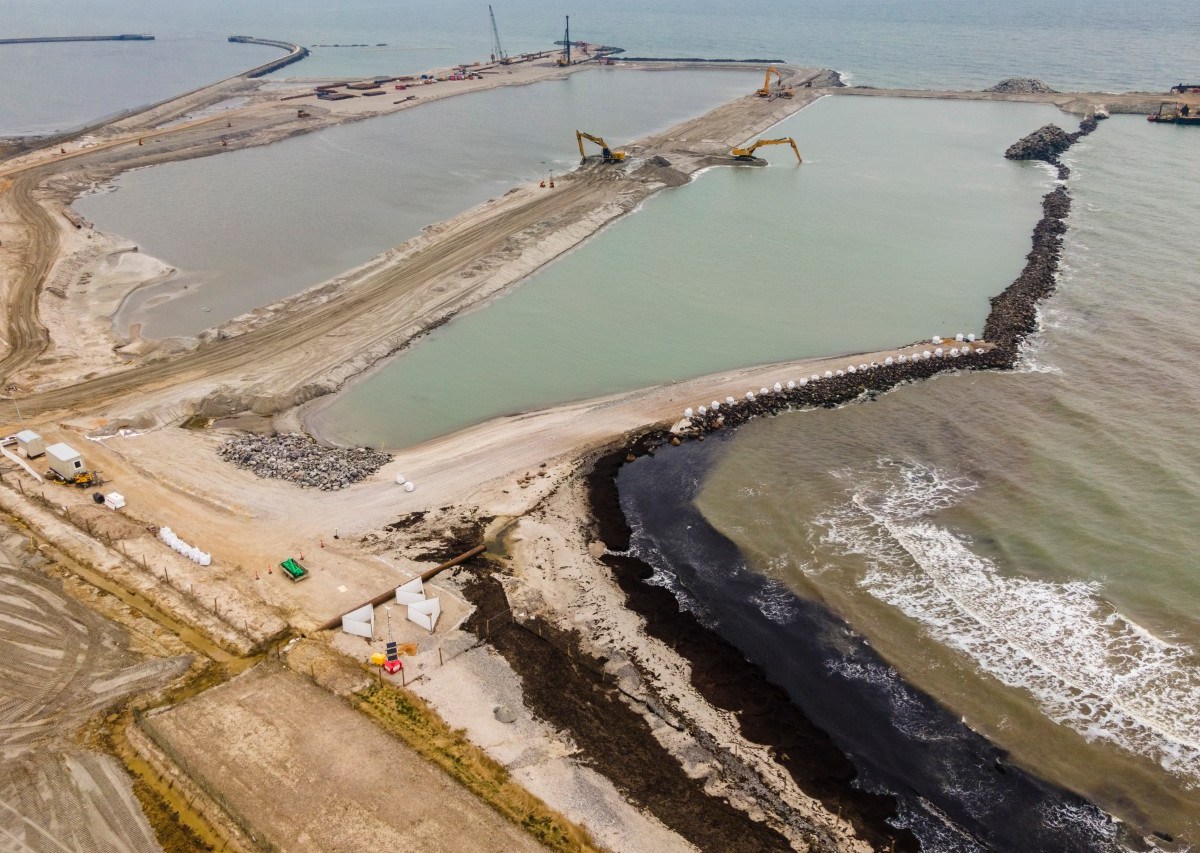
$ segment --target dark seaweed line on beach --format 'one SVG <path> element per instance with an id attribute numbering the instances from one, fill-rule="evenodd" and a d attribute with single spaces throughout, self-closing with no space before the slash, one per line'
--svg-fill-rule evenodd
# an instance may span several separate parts
<path id="1" fill-rule="evenodd" d="M 894 843 L 896 851 L 919 851 L 919 842 L 911 832 L 888 824 L 897 814 L 897 800 L 889 795 L 870 793 L 852 786 L 857 772 L 849 759 L 822 730 L 808 720 L 782 687 L 769 681 L 760 667 L 746 660 L 738 649 L 683 608 L 670 590 L 646 582 L 655 574 L 651 566 L 634 556 L 609 552 L 602 558 L 626 596 L 626 606 L 645 619 L 647 633 L 664 642 L 692 664 L 692 684 L 712 705 L 738 715 L 742 733 L 748 740 L 771 747 L 776 761 L 790 773 L 800 789 L 852 823 L 859 835 L 880 849 Z M 881 365 L 744 400 L 692 418 L 677 437 L 662 429 L 649 430 L 620 449 L 601 456 L 594 464 L 588 480 L 592 515 L 600 537 L 610 552 L 626 552 L 633 533 L 620 504 L 617 477 L 622 465 L 649 454 L 669 441 L 704 440 L 705 435 L 733 428 L 757 417 L 817 406 L 832 408 L 951 370 L 1012 370 L 1019 358 L 1021 342 L 1038 327 L 1038 304 L 1055 290 L 1071 196 L 1061 183 L 1042 198 L 1043 215 L 1032 230 L 1032 246 L 1021 274 L 999 295 L 992 297 L 982 339 L 992 346 L 965 359 L 942 358 Z M 1031 146 L 1018 159 L 1037 159 L 1057 167 L 1060 182 L 1069 178 L 1069 169 L 1058 156 L 1080 138 L 1097 129 L 1097 118 L 1087 117 L 1074 134 L 1062 134 L 1056 146 Z M 1036 142 L 1037 131 L 1022 141 Z"/>

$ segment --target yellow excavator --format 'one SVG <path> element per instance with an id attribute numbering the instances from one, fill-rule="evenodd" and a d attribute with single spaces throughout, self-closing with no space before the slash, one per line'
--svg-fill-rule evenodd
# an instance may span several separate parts
<path id="1" fill-rule="evenodd" d="M 611 150 L 603 138 L 584 132 L 577 130 L 576 132 L 577 142 L 581 156 L 581 163 L 586 161 L 587 156 L 584 149 L 583 140 L 586 139 L 600 146 L 602 150 L 601 154 L 604 163 L 611 163 L 624 161 L 627 155 L 625 151 L 615 151 Z"/>
<path id="2" fill-rule="evenodd" d="M 793 93 L 791 88 L 784 88 L 782 83 L 783 77 L 781 73 L 773 65 L 766 70 L 763 86 L 754 93 L 759 97 L 766 98 L 772 95 L 788 98 L 793 97 Z M 778 85 L 776 91 L 772 92 L 770 87 L 771 83 L 771 78 L 773 74 L 778 78 Z"/>
<path id="3" fill-rule="evenodd" d="M 771 145 L 790 145 L 795 153 L 797 157 L 798 162 L 803 162 L 797 146 L 793 138 L 787 137 L 776 139 L 762 139 L 758 140 L 751 145 L 745 148 L 733 148 L 731 152 L 732 156 L 743 161 L 750 161 L 756 159 L 753 154 L 758 148 Z"/>

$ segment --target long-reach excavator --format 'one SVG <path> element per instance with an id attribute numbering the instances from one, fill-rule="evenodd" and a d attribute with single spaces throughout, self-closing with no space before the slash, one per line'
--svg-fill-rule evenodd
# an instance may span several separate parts
<path id="1" fill-rule="evenodd" d="M 762 139 L 758 140 L 751 145 L 745 148 L 733 148 L 731 154 L 736 158 L 743 161 L 751 161 L 755 159 L 754 153 L 758 148 L 771 145 L 790 145 L 797 157 L 798 162 L 803 162 L 797 146 L 793 138 L 787 137 L 776 139 Z"/>
<path id="2" fill-rule="evenodd" d="M 581 156 L 581 163 L 585 161 L 587 156 L 584 149 L 583 140 L 586 139 L 600 146 L 603 162 L 608 163 L 621 162 L 627 157 L 626 152 L 622 151 L 615 151 L 611 150 L 603 138 L 584 132 L 577 130 L 576 132 L 577 142 Z"/>
<path id="3" fill-rule="evenodd" d="M 759 97 L 767 98 L 772 95 L 789 98 L 794 97 L 791 88 L 783 88 L 783 76 L 773 65 L 766 70 L 763 86 L 754 93 Z M 776 91 L 772 92 L 770 87 L 772 73 L 778 78 L 778 82 Z"/>

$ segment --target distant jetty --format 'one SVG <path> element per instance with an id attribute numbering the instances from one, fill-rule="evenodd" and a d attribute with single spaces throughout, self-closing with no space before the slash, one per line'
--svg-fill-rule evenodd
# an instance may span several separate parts
<path id="1" fill-rule="evenodd" d="M 288 51 L 288 55 L 279 59 L 266 63 L 248 71 L 244 76 L 251 78 L 259 77 L 301 60 L 310 55 L 308 49 L 290 42 L 246 36 L 235 35 L 228 38 L 230 43 L 254 44 L 275 47 Z"/>
<path id="2" fill-rule="evenodd" d="M 44 43 L 74 42 L 113 41 L 154 41 L 156 36 L 148 34 L 120 34 L 118 35 L 93 36 L 32 37 L 28 38 L 22 38 L 0 39 L 0 44 L 21 44 Z"/>
<path id="3" fill-rule="evenodd" d="M 675 57 L 621 57 L 622 61 L 630 62 L 687 63 L 702 63 L 725 64 L 735 63 L 744 64 L 754 64 L 758 65 L 765 64 L 774 65 L 787 64 L 781 59 L 746 59 L 722 58 Z"/>

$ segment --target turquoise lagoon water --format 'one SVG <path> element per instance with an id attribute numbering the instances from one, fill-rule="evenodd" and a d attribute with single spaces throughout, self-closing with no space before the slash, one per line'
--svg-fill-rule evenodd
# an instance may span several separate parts
<path id="1" fill-rule="evenodd" d="M 796 137 L 806 161 L 799 166 L 788 147 L 768 148 L 769 168 L 718 168 L 707 171 L 690 185 L 663 193 L 488 307 L 453 320 L 313 416 L 313 426 L 340 443 L 405 446 L 491 417 L 761 362 L 876 349 L 955 329 L 980 329 L 989 297 L 1003 289 L 1019 270 L 1050 174 L 1044 167 L 1002 159 L 1008 143 L 1060 114 L 1041 105 L 825 98 L 771 131 Z"/>

